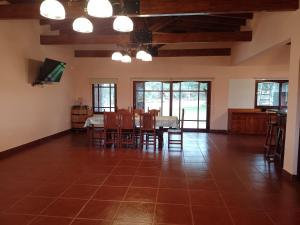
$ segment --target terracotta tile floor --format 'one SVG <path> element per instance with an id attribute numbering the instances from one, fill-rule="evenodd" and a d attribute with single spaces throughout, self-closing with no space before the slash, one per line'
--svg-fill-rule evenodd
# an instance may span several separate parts
<path id="1" fill-rule="evenodd" d="M 240 136 L 233 136 L 199 133 L 186 133 L 184 137 L 185 142 L 183 152 L 175 148 L 169 151 L 165 148 L 162 152 L 150 150 L 124 149 L 104 149 L 88 146 L 84 132 L 65 136 L 22 152 L 0 161 L 0 225 L 7 225 L 192 225 L 295 225 L 300 224 L 300 185 L 296 183 L 292 184 L 282 179 L 279 171 L 271 164 L 266 163 L 262 155 L 264 138 L 260 137 Z"/>

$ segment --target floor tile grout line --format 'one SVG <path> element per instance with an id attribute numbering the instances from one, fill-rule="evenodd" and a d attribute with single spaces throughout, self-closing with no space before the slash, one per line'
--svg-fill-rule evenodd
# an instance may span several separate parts
<path id="1" fill-rule="evenodd" d="M 19 203 L 28 197 L 37 197 L 31 194 L 38 190 L 42 187 L 48 182 L 42 182 L 42 184 L 38 186 L 38 187 L 31 191 L 22 198 L 17 201 L 12 205 L 8 208 L 11 209 Z M 43 198 L 49 198 L 53 199 L 50 203 L 46 205 L 44 209 L 40 210 L 37 214 L 32 214 L 30 215 L 35 215 L 33 219 L 29 221 L 28 225 L 32 224 L 33 220 L 34 222 L 36 218 L 41 215 L 41 213 L 45 210 L 51 205 L 59 198 L 57 197 L 51 197 L 43 196 Z M 63 193 L 71 186 L 72 186 L 75 181 L 68 186 L 66 186 L 66 188 L 64 192 Z M 53 183 L 58 183 L 56 182 L 50 182 Z M 6 212 L 4 211 L 4 213 L 8 213 Z M 41 196 L 40 198 L 42 198 Z"/>
<path id="2" fill-rule="evenodd" d="M 192 225 L 195 225 L 195 221 L 193 213 L 193 209 L 192 206 L 193 208 L 192 202 L 189 183 L 188 180 L 188 178 L 186 179 L 187 183 L 187 190 L 189 201 L 189 205 L 192 222 Z"/>
<path id="3" fill-rule="evenodd" d="M 132 183 L 133 183 L 134 178 L 135 174 L 132 176 L 132 179 L 128 186 L 127 185 L 127 190 L 125 192 L 121 201 L 119 201 L 120 203 L 116 210 L 112 220 L 113 221 L 112 224 L 114 223 L 117 217 L 119 211 L 121 207 L 122 201 L 122 200 L 125 201 L 125 199 L 130 188 Z M 140 161 L 139 164 L 137 167 L 138 169 L 141 163 Z M 137 170 L 134 172 L 137 173 Z"/>
<path id="4" fill-rule="evenodd" d="M 75 216 L 74 216 L 69 225 L 71 225 L 77 218 L 89 203 L 90 202 L 91 202 L 96 194 L 107 180 L 112 174 L 113 170 L 114 170 L 113 168 L 117 167 L 117 165 L 120 164 L 121 161 L 119 161 L 119 163 L 115 163 L 117 164 L 113 167 L 111 171 L 102 182 L 99 186 L 94 192 L 84 205 L 82 206 Z"/>
<path id="5" fill-rule="evenodd" d="M 228 215 L 232 224 L 235 225 L 237 225 L 234 220 L 229 208 L 221 192 L 221 190 L 217 188 L 217 189 L 218 194 L 222 201 Z M 218 187 L 216 180 L 217 179 L 214 179 L 214 180 L 216 187 Z M 215 177 L 213 173 L 212 175 L 214 178 L 215 178 Z"/>
<path id="6" fill-rule="evenodd" d="M 159 191 L 159 189 L 161 181 L 162 170 L 160 168 L 160 173 L 158 179 L 157 189 L 156 196 L 154 204 L 153 214 L 152 221 L 152 225 L 155 225 L 156 223 L 156 213 L 158 201 Z"/>
<path id="7" fill-rule="evenodd" d="M 70 185 L 66 187 L 66 189 L 55 198 L 49 205 L 39 212 L 39 213 L 40 214 L 35 217 L 38 218 L 38 216 L 44 215 L 42 213 L 44 212 L 51 206 L 59 199 L 64 195 L 64 192 L 65 194 L 67 190 L 68 191 L 70 187 L 71 187 L 81 178 L 77 178 L 77 179 L 73 181 Z M 29 225 L 33 223 L 36 220 L 33 220 Z"/>

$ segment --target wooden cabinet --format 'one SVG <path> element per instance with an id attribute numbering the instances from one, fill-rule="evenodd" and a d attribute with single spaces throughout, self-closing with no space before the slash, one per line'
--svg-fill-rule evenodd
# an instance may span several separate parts
<path id="1" fill-rule="evenodd" d="M 71 123 L 72 129 L 83 129 L 83 127 L 87 118 L 90 116 L 91 116 L 91 111 L 88 106 L 73 106 L 71 112 Z"/>
<path id="2" fill-rule="evenodd" d="M 256 109 L 229 109 L 228 112 L 228 129 L 229 133 L 234 134 L 247 134 L 264 135 L 266 134 L 267 126 L 267 115 L 266 113 Z"/>

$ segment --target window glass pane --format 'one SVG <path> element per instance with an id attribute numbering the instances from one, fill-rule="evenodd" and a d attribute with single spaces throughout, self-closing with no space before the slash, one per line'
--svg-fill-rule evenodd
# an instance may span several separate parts
<path id="1" fill-rule="evenodd" d="M 190 120 L 197 120 L 198 108 L 198 92 L 181 92 L 181 108 L 184 108 L 185 112 L 185 117 L 189 119 Z"/>
<path id="2" fill-rule="evenodd" d="M 257 93 L 257 105 L 260 106 L 279 106 L 279 83 L 275 82 L 260 82 L 259 84 L 258 82 Z"/>
<path id="3" fill-rule="evenodd" d="M 148 110 L 148 108 L 151 109 L 160 109 L 161 107 L 161 94 L 163 93 L 159 92 L 145 92 L 145 109 Z"/>
<path id="4" fill-rule="evenodd" d="M 115 107 L 115 89 L 113 86 L 111 89 L 111 107 Z"/>
<path id="5" fill-rule="evenodd" d="M 145 92 L 137 91 L 136 94 L 136 108 L 139 109 L 143 109 L 144 107 L 144 102 L 143 93 Z"/>
<path id="6" fill-rule="evenodd" d="M 173 91 L 178 91 L 180 88 L 180 82 L 173 82 Z"/>
<path id="7" fill-rule="evenodd" d="M 183 127 L 186 128 L 192 128 L 196 129 L 197 127 L 198 122 L 196 121 L 184 121 L 184 123 Z"/>
<path id="8" fill-rule="evenodd" d="M 108 88 L 101 88 L 100 91 L 100 107 L 109 107 L 110 105 L 110 89 Z"/>
<path id="9" fill-rule="evenodd" d="M 287 107 L 288 99 L 288 82 L 282 84 L 281 100 L 281 106 L 283 107 Z"/>
<path id="10" fill-rule="evenodd" d="M 179 97 L 180 93 L 178 92 L 173 92 L 173 96 L 172 109 L 172 116 L 177 116 L 179 119 L 179 110 L 180 112 L 179 103 Z"/>
<path id="11" fill-rule="evenodd" d="M 206 120 L 207 118 L 207 94 L 203 92 L 200 92 L 199 95 L 199 120 Z"/>
<path id="12" fill-rule="evenodd" d="M 170 90 L 170 83 L 168 82 L 164 82 L 163 85 L 163 90 L 168 91 L 166 90 Z"/>
<path id="13" fill-rule="evenodd" d="M 208 84 L 206 83 L 202 83 L 201 81 L 200 86 L 200 91 L 204 91 L 207 92 L 208 90 Z"/>
<path id="14" fill-rule="evenodd" d="M 201 129 L 206 129 L 207 128 L 206 125 L 206 121 L 199 121 L 199 125 L 198 128 Z"/>
<path id="15" fill-rule="evenodd" d="M 136 90 L 139 91 L 143 91 L 144 89 L 144 82 L 137 82 L 135 83 L 136 87 Z"/>
<path id="16" fill-rule="evenodd" d="M 198 82 L 181 82 L 181 90 L 186 91 L 186 90 L 189 91 L 189 90 L 198 91 Z"/>
<path id="17" fill-rule="evenodd" d="M 98 107 L 98 89 L 96 85 L 94 87 L 94 107 Z"/>
<path id="18" fill-rule="evenodd" d="M 145 82 L 145 90 L 162 90 L 162 82 Z"/>
<path id="19" fill-rule="evenodd" d="M 161 111 L 162 109 L 161 115 L 165 116 L 169 116 L 170 114 L 170 92 L 163 92 L 163 105 Z"/>

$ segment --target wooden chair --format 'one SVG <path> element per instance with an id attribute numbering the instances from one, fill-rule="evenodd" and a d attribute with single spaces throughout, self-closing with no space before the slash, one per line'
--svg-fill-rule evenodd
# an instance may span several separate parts
<path id="1" fill-rule="evenodd" d="M 149 106 L 148 109 L 148 113 L 154 114 L 155 116 L 159 116 L 160 114 L 160 109 L 149 109 Z"/>
<path id="2" fill-rule="evenodd" d="M 119 114 L 118 113 L 119 127 L 119 134 L 120 146 L 124 145 L 124 144 L 128 146 L 129 145 L 134 145 L 135 143 L 135 118 L 133 113 L 127 112 L 123 112 Z"/>
<path id="3" fill-rule="evenodd" d="M 140 115 L 145 112 L 144 111 L 143 109 L 137 109 L 131 108 L 131 112 L 135 115 L 137 114 Z"/>
<path id="4" fill-rule="evenodd" d="M 104 146 L 104 141 L 105 137 L 104 132 L 104 128 L 102 127 L 100 127 L 93 125 L 89 128 L 91 133 L 91 134 L 90 138 L 91 142 L 93 145 L 97 145 Z"/>
<path id="5" fill-rule="evenodd" d="M 150 113 L 142 113 L 140 117 L 140 148 L 143 149 L 144 144 L 146 144 L 146 148 L 147 150 L 149 145 L 153 145 L 154 146 L 154 150 L 156 150 L 156 141 L 157 137 L 156 130 L 155 124 L 156 126 L 156 117 L 154 114 Z"/>
<path id="6" fill-rule="evenodd" d="M 129 109 L 117 109 L 117 113 L 130 113 Z"/>
<path id="7" fill-rule="evenodd" d="M 114 144 L 115 147 L 118 147 L 119 143 L 119 133 L 118 118 L 118 114 L 115 112 L 105 112 L 104 115 L 104 144 L 106 148 L 107 144 Z"/>
<path id="8" fill-rule="evenodd" d="M 181 151 L 183 148 L 183 133 L 184 117 L 184 109 L 182 109 L 182 113 L 180 127 L 179 129 L 171 129 L 173 128 L 168 129 L 168 148 L 170 148 L 172 144 L 173 145 L 180 145 Z M 172 139 L 172 137 L 177 137 L 176 139 Z"/>

